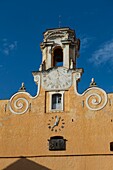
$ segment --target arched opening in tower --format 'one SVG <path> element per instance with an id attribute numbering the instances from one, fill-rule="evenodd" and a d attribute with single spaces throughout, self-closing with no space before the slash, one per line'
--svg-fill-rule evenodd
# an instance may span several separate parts
<path id="1" fill-rule="evenodd" d="M 59 47 L 55 49 L 53 53 L 53 66 L 56 67 L 63 66 L 63 51 L 61 47 Z"/>

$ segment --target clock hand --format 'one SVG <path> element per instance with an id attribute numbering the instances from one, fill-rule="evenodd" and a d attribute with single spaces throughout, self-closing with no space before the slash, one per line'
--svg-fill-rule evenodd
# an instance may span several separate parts
<path id="1" fill-rule="evenodd" d="M 51 130 L 53 130 L 56 125 L 57 127 L 57 123 L 55 121 L 54 125 L 53 125 Z"/>
<path id="2" fill-rule="evenodd" d="M 56 117 L 56 122 L 55 122 L 57 125 L 58 127 L 59 122 L 61 117 L 56 116 L 58 117 Z"/>
<path id="3" fill-rule="evenodd" d="M 52 127 L 52 131 L 56 125 L 57 127 L 59 123 L 61 117 L 58 117 L 57 115 L 56 120 L 53 126 Z"/>

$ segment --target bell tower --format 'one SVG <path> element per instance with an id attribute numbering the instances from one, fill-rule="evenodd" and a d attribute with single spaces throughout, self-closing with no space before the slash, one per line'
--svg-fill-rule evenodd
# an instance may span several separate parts
<path id="1" fill-rule="evenodd" d="M 73 86 L 75 90 L 75 93 L 77 93 L 78 82 L 80 79 L 83 72 L 83 69 L 76 68 L 76 60 L 79 55 L 80 44 L 80 40 L 76 38 L 75 31 L 67 27 L 68 28 L 61 28 L 49 29 L 44 32 L 44 37 L 43 41 L 40 45 L 42 52 L 42 62 L 40 66 L 39 71 L 33 72 L 34 80 L 38 86 L 38 90 L 39 89 L 37 94 L 39 94 L 40 89 L 44 89 L 46 93 L 45 101 L 46 105 L 45 111 L 46 113 L 57 112 L 62 112 L 66 110 L 65 103 L 66 100 L 64 96 L 66 95 L 66 91 L 69 91 L 70 87 Z"/>
<path id="2" fill-rule="evenodd" d="M 62 91 L 68 90 L 72 85 L 75 87 L 75 91 L 77 91 L 78 83 L 80 79 L 83 72 L 83 69 L 76 68 L 76 60 L 79 55 L 80 44 L 80 40 L 76 38 L 75 31 L 67 27 L 65 28 L 61 28 L 49 29 L 44 32 L 44 37 L 43 41 L 40 45 L 42 53 L 42 61 L 40 66 L 39 71 L 33 72 L 34 80 L 38 86 L 38 87 L 42 87 L 46 91 L 52 91 L 55 93 L 58 91 L 62 93 L 64 93 Z"/>
<path id="3" fill-rule="evenodd" d="M 49 69 L 49 68 L 62 66 L 68 69 L 75 69 L 76 67 L 76 59 L 79 55 L 80 44 L 80 40 L 76 38 L 75 33 L 75 31 L 70 29 L 71 28 L 57 28 L 55 29 L 49 29 L 45 32 L 44 33 L 44 39 L 40 46 L 42 51 L 42 62 L 40 66 L 40 71 Z"/>

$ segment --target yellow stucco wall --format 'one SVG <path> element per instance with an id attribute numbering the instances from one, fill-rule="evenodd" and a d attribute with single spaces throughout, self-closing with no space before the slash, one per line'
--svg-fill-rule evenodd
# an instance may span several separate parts
<path id="1" fill-rule="evenodd" d="M 37 167 L 55 170 L 61 169 L 68 170 L 76 169 L 74 170 L 113 170 L 113 153 L 110 149 L 110 144 L 113 140 L 113 94 L 107 94 L 101 89 L 97 87 L 93 87 L 88 89 L 81 95 L 76 92 L 73 84 L 69 89 L 64 92 L 64 111 L 60 112 L 49 112 L 50 98 L 49 93 L 41 87 L 40 90 L 39 95 L 33 98 L 28 93 L 24 92 L 19 92 L 13 95 L 10 100 L 1 100 L 0 103 L 0 155 L 0 169 L 5 169 L 5 168 L 10 170 L 10 165 L 13 170 L 17 166 L 21 166 L 25 164 L 31 164 L 32 167 L 34 162 L 37 169 Z M 63 136 L 66 141 L 66 150 L 62 151 L 49 151 L 49 144 L 48 140 L 53 136 Z M 55 127 L 58 132 L 52 131 L 48 128 L 48 123 L 51 118 L 56 116 L 56 115 L 61 117 L 65 123 L 63 128 L 61 128 L 61 124 L 59 124 L 61 130 L 59 132 L 59 127 Z"/>
<path id="2" fill-rule="evenodd" d="M 1 170 L 27 170 L 25 169 L 32 170 L 61 170 L 59 169 L 66 170 L 98 170 L 112 170 L 113 168 L 113 156 L 109 156 L 103 155 L 105 156 L 101 156 L 95 155 L 97 156 L 76 156 L 56 157 L 48 157 L 22 158 L 12 158 L 0 159 L 0 164 Z"/>

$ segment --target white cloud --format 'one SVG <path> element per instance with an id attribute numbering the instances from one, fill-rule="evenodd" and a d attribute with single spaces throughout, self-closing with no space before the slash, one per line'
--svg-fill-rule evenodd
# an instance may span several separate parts
<path id="1" fill-rule="evenodd" d="M 89 47 L 92 42 L 94 38 L 92 37 L 93 38 L 85 36 L 80 36 L 80 42 L 81 42 L 80 46 L 81 52 L 84 52 L 86 48 L 87 49 Z"/>
<path id="2" fill-rule="evenodd" d="M 84 49 L 88 47 L 88 42 L 89 38 L 88 37 L 84 37 L 80 39 L 81 43 L 81 48 Z"/>
<path id="3" fill-rule="evenodd" d="M 3 40 L 3 42 L 7 42 L 7 38 L 3 38 L 2 42 Z"/>
<path id="4" fill-rule="evenodd" d="M 5 55 L 8 56 L 12 51 L 16 50 L 17 46 L 17 41 L 13 41 L 13 42 L 7 40 L 9 39 L 6 38 L 2 39 L 2 41 L 0 51 L 1 52 Z"/>
<path id="5" fill-rule="evenodd" d="M 5 55 L 9 55 L 9 49 L 8 48 L 4 48 L 2 51 Z"/>
<path id="6" fill-rule="evenodd" d="M 98 65 L 108 63 L 106 62 L 111 62 L 109 63 L 113 64 L 113 38 L 112 40 L 105 43 L 97 50 L 93 53 L 91 59 L 89 61 L 93 63 L 98 66 Z"/>

